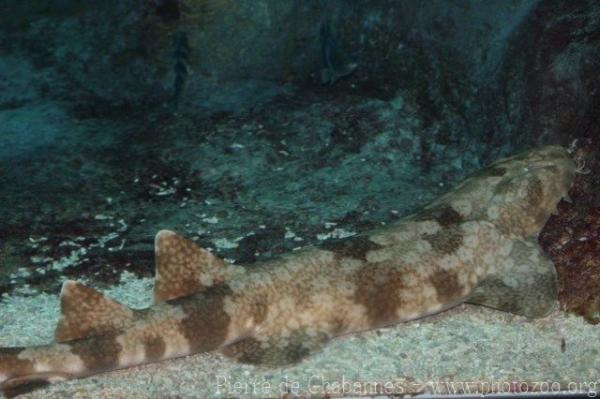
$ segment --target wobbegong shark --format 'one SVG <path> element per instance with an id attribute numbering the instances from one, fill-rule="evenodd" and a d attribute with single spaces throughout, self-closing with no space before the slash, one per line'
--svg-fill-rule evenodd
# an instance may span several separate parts
<path id="1" fill-rule="evenodd" d="M 60 316 L 55 333 L 55 342 L 41 346 L 0 348 L 0 387 L 7 393 L 25 387 L 61 381 L 213 350 L 245 363 L 279 366 L 296 362 L 316 351 L 334 337 L 396 324 L 431 315 L 465 302 L 474 303 L 530 317 L 543 317 L 557 307 L 556 270 L 537 244 L 536 237 L 561 198 L 566 196 L 577 169 L 565 148 L 557 146 L 546 146 L 497 161 L 464 181 L 417 212 L 396 222 L 362 234 L 309 247 L 248 268 L 231 264 L 171 231 L 161 229 L 155 237 L 156 270 L 153 305 L 145 309 L 131 309 L 78 282 L 66 280 L 60 294 Z"/>

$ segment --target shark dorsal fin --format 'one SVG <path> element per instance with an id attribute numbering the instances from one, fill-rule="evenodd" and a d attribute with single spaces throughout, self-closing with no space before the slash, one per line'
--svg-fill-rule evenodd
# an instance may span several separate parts
<path id="1" fill-rule="evenodd" d="M 224 282 L 233 272 L 233 266 L 204 249 L 198 246 L 194 242 L 167 230 L 160 230 L 155 238 L 156 272 L 154 291 L 154 302 L 158 303 L 200 292 L 207 288 Z"/>
<path id="2" fill-rule="evenodd" d="M 69 280 L 63 283 L 60 297 L 61 309 L 61 315 L 55 331 L 55 341 L 62 342 L 122 330 L 134 319 L 134 312 L 127 307 L 109 298 L 97 291 L 78 282 Z"/>

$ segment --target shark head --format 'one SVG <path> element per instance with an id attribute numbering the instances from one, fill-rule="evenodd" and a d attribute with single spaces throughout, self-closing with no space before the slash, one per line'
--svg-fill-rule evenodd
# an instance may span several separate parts
<path id="1" fill-rule="evenodd" d="M 486 210 L 488 220 L 499 226 L 502 230 L 526 237 L 536 235 L 541 229 L 561 198 L 565 196 L 574 178 L 576 169 L 575 164 L 567 150 L 559 146 L 547 146 L 536 150 L 525 152 L 495 163 L 485 170 L 495 172 L 500 177 L 495 184 L 484 188 L 490 191 L 492 196 L 489 205 Z"/>

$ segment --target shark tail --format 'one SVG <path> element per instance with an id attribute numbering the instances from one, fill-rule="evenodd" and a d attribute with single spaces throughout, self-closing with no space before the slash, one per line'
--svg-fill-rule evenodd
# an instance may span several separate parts
<path id="1" fill-rule="evenodd" d="M 55 342 L 47 345 L 20 347 L 0 348 L 0 389 L 5 396 L 10 397 L 29 391 L 54 382 L 83 377 L 91 374 L 118 368 L 118 359 L 121 348 L 115 341 L 116 336 L 136 319 L 136 312 L 92 289 L 74 281 L 66 281 L 61 292 L 61 316 L 55 332 Z"/>
<path id="2" fill-rule="evenodd" d="M 33 378 L 29 378 L 26 376 L 33 376 L 33 370 L 30 364 L 26 361 L 19 358 L 19 354 L 27 348 L 21 347 L 15 347 L 13 348 L 0 348 L 0 383 L 1 393 L 6 397 L 10 398 L 15 396 L 49 384 L 48 378 L 52 378 L 50 376 Z"/>
<path id="3" fill-rule="evenodd" d="M 121 368 L 145 363 L 146 358 L 138 356 L 128 356 L 130 352 L 139 350 L 136 345 L 125 347 L 120 344 L 116 334 L 106 334 L 106 335 L 90 337 L 61 343 L 57 342 L 46 345 L 24 347 L 0 348 L 0 392 L 9 397 L 28 392 L 49 384 L 87 376 Z"/>
<path id="4" fill-rule="evenodd" d="M 48 345 L 25 347 L 0 348 L 0 392 L 10 398 L 53 383 L 86 376 L 89 372 L 82 358 L 76 351 L 85 347 L 98 349 L 97 345 L 102 345 L 95 339 L 86 339 L 67 344 L 56 343 Z"/>
<path id="5" fill-rule="evenodd" d="M 27 347 L 0 348 L 0 391 L 10 397 L 54 382 L 83 377 L 103 372 L 215 349 L 223 345 L 228 338 L 229 318 L 224 309 L 223 299 L 228 293 L 227 287 L 221 284 L 234 273 L 234 268 L 208 251 L 168 230 L 162 230 L 156 236 L 155 242 L 156 264 L 156 275 L 154 291 L 154 307 L 136 311 L 76 281 L 66 281 L 63 285 L 60 296 L 61 315 L 55 331 L 55 340 L 52 344 Z M 205 292 L 203 298 L 192 298 L 191 294 Z"/>

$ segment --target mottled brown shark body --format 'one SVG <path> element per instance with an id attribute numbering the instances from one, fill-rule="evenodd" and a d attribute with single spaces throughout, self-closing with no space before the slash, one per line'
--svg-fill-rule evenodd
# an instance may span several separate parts
<path id="1" fill-rule="evenodd" d="M 155 238 L 156 270 L 153 307 L 140 310 L 130 309 L 77 282 L 66 281 L 61 292 L 61 316 L 56 330 L 54 343 L 34 347 L 0 348 L 0 387 L 10 392 L 26 384 L 54 382 L 216 349 L 240 361 L 259 364 L 282 365 L 294 362 L 316 350 L 335 336 L 381 327 L 426 316 L 467 301 L 533 317 L 546 315 L 556 304 L 556 279 L 554 266 L 538 247 L 536 236 L 560 199 L 566 195 L 575 173 L 575 167 L 566 150 L 556 146 L 548 146 L 498 161 L 465 181 L 418 212 L 395 223 L 367 233 L 309 248 L 248 268 L 232 265 L 170 231 L 160 231 Z"/>

